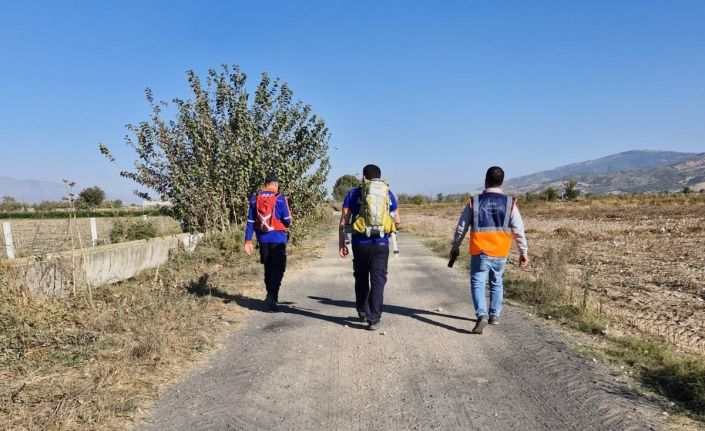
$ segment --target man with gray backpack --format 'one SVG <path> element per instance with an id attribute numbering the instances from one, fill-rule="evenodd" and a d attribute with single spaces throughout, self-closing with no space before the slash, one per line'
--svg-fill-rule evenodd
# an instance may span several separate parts
<path id="1" fill-rule="evenodd" d="M 363 168 L 362 185 L 350 190 L 344 200 L 342 207 L 342 214 L 340 222 L 339 251 L 341 258 L 345 258 L 349 253 L 348 243 L 352 244 L 355 285 L 356 307 L 360 320 L 368 322 L 368 330 L 378 330 L 381 324 L 384 289 L 387 279 L 387 272 L 389 253 L 389 242 L 399 225 L 399 218 L 397 202 L 387 183 L 381 179 L 381 170 L 378 166 L 371 164 Z"/>

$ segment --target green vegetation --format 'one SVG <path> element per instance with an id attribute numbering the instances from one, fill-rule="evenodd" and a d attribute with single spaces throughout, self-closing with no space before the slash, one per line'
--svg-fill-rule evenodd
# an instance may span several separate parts
<path id="1" fill-rule="evenodd" d="M 558 192 L 555 188 L 551 187 L 549 187 L 540 193 L 540 198 L 545 201 L 556 201 L 558 198 Z"/>
<path id="2" fill-rule="evenodd" d="M 168 211 L 162 210 L 132 210 L 94 211 L 80 210 L 73 213 L 69 211 L 49 211 L 27 212 L 0 212 L 0 219 L 59 219 L 73 217 L 74 215 L 78 218 L 103 217 L 125 217 L 160 216 L 169 215 Z"/>
<path id="3" fill-rule="evenodd" d="M 154 238 L 160 236 L 161 234 L 155 224 L 147 220 L 139 219 L 124 222 L 121 220 L 116 220 L 110 232 L 110 239 L 111 243 L 148 239 Z"/>
<path id="4" fill-rule="evenodd" d="M 209 70 L 203 87 L 201 79 L 192 71 L 187 72 L 187 79 L 193 96 L 192 100 L 173 99 L 174 120 L 162 117 L 167 103 L 155 101 L 151 91 L 147 88 L 146 97 L 152 111 L 150 118 L 135 125 L 128 125 L 129 135 L 125 141 L 137 154 L 134 171 L 126 171 L 121 174 L 147 189 L 155 190 L 159 199 L 171 201 L 173 214 L 187 230 L 205 232 L 215 229 L 226 231 L 231 224 L 243 224 L 249 203 L 247 197 L 259 190 L 267 174 L 274 171 L 280 178 L 280 191 L 287 196 L 297 223 L 292 235 L 301 235 L 301 222 L 314 213 L 317 206 L 325 201 L 326 192 L 324 184 L 330 168 L 328 151 L 329 131 L 322 119 L 314 114 L 310 106 L 293 100 L 293 92 L 287 84 L 263 74 L 254 94 L 249 94 L 246 77 L 237 66 L 229 67 L 224 65 L 220 71 Z M 106 146 L 99 144 L 100 151 L 111 162 L 116 161 Z M 148 194 L 141 192 L 140 197 L 149 198 Z"/>
<path id="5" fill-rule="evenodd" d="M 100 206 L 105 199 L 105 193 L 102 189 L 97 186 L 94 186 L 83 189 L 79 194 L 76 204 L 78 208 L 89 209 L 95 208 Z"/>
<path id="6" fill-rule="evenodd" d="M 565 281 L 568 277 L 568 264 L 574 262 L 577 257 L 577 243 L 568 240 L 560 248 L 550 249 L 545 256 L 535 256 L 533 264 L 540 266 L 541 270 L 536 278 L 520 278 L 510 270 L 505 275 L 505 294 L 507 298 L 513 299 L 531 307 L 537 316 L 560 323 L 568 327 L 597 337 L 606 347 L 580 345 L 579 350 L 588 355 L 600 360 L 630 367 L 635 371 L 634 376 L 646 386 L 676 403 L 676 409 L 700 420 L 705 420 L 705 358 L 679 353 L 675 348 L 647 335 L 633 336 L 617 336 L 608 329 L 611 322 L 592 305 L 590 294 L 595 290 L 592 285 L 593 269 L 584 270 L 577 286 L 567 285 Z M 429 237 L 424 243 L 439 256 L 447 257 L 450 247 L 448 238 Z M 455 267 L 466 271 L 469 264 L 469 254 L 463 249 Z"/>
<path id="7" fill-rule="evenodd" d="M 563 198 L 567 200 L 574 200 L 578 198 L 581 192 L 577 187 L 577 181 L 573 180 L 568 181 L 564 182 L 564 189 Z"/>
<path id="8" fill-rule="evenodd" d="M 246 256 L 242 251 L 242 230 L 231 229 L 225 232 L 213 231 L 203 238 L 193 253 L 178 253 L 165 265 L 128 281 L 99 287 L 58 298 L 34 296 L 11 283 L 9 277 L 3 276 L 4 265 L 0 261 L 0 376 L 0 429 L 60 429 L 83 430 L 133 428 L 136 421 L 146 419 L 146 410 L 159 395 L 160 389 L 180 376 L 206 352 L 212 350 L 226 333 L 242 320 L 242 309 L 236 305 L 244 298 L 262 296 L 261 277 L 262 268 L 257 256 Z M 319 253 L 324 244 L 317 238 L 290 246 L 290 263 L 296 264 Z M 321 223 L 330 223 L 330 213 L 321 208 L 309 219 Z M 311 229 L 323 233 L 326 229 Z"/>
<path id="9" fill-rule="evenodd" d="M 10 196 L 4 196 L 0 204 L 0 211 L 17 211 L 23 208 L 23 204 L 14 198 Z"/>
<path id="10" fill-rule="evenodd" d="M 637 371 L 637 377 L 650 388 L 674 401 L 690 414 L 705 420 L 705 360 L 700 357 L 679 354 L 671 347 L 660 341 L 644 336 L 640 338 L 632 337 L 614 337 L 607 332 L 608 323 L 604 317 L 589 305 L 588 297 L 590 290 L 590 274 L 585 274 L 582 285 L 578 289 L 565 286 L 565 265 L 571 257 L 573 247 L 569 245 L 559 250 L 554 250 L 547 255 L 543 274 L 538 280 L 523 280 L 510 277 L 505 278 L 506 293 L 508 298 L 513 298 L 533 307 L 538 316 L 554 320 L 579 331 L 598 336 L 604 341 L 608 343 L 608 347 L 599 350 L 602 359 L 634 367 Z"/>
<path id="11" fill-rule="evenodd" d="M 356 187 L 360 186 L 360 179 L 352 175 L 347 174 L 340 177 L 335 183 L 333 189 L 333 197 L 337 202 L 342 202 L 349 190 Z"/>
<path id="12" fill-rule="evenodd" d="M 705 421 L 705 361 L 702 357 L 678 353 L 671 347 L 656 339 L 630 336 L 616 337 L 608 335 L 601 338 L 607 343 L 607 347 L 599 347 L 587 345 L 582 345 L 577 349 L 586 355 L 602 361 L 629 367 L 634 370 L 637 379 L 657 393 L 675 402 L 676 411 L 685 413 L 698 420 Z"/>

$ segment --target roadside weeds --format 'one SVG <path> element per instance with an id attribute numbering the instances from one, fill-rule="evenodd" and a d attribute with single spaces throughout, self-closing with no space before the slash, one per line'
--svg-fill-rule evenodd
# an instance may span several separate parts
<path id="1" fill-rule="evenodd" d="M 93 288 L 91 298 L 86 290 L 59 298 L 33 297 L 10 286 L 0 269 L 0 429 L 55 430 L 126 429 L 149 417 L 148 411 L 164 387 L 207 358 L 207 353 L 218 347 L 220 340 L 242 322 L 245 311 L 233 300 L 239 296 L 263 296 L 260 264 L 256 255 L 249 257 L 242 253 L 242 232 L 238 230 L 208 235 L 192 254 L 178 253 L 165 265 L 126 282 Z M 315 258 L 321 235 L 315 235 L 290 246 L 290 265 L 294 267 Z"/>
<path id="2" fill-rule="evenodd" d="M 671 403 L 663 403 L 663 408 L 671 413 L 679 413 L 701 422 L 705 422 L 705 357 L 690 354 L 686 354 L 652 335 L 637 333 L 626 334 L 617 328 L 618 324 L 603 313 L 600 295 L 592 280 L 596 269 L 591 267 L 572 274 L 567 264 L 578 258 L 575 240 L 562 240 L 557 248 L 550 248 L 543 256 L 533 256 L 531 264 L 539 266 L 538 276 L 530 277 L 509 268 L 505 275 L 505 296 L 526 305 L 539 317 L 559 323 L 563 326 L 592 336 L 597 342 L 585 345 L 575 350 L 593 359 L 628 368 L 626 373 L 640 382 L 647 388 L 668 399 Z M 447 258 L 450 247 L 450 238 L 431 228 L 420 226 L 407 226 L 411 232 L 425 238 L 425 244 L 439 256 Z M 469 261 L 468 252 L 461 252 L 455 267 L 467 272 Z"/>

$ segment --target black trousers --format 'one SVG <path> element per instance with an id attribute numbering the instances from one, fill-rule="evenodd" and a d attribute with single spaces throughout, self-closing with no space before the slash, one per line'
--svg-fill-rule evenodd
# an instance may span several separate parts
<path id="1" fill-rule="evenodd" d="M 286 267 L 286 243 L 259 243 L 260 257 L 260 261 L 264 266 L 264 280 L 268 297 L 278 302 L 278 297 L 279 291 Z"/>
<path id="2" fill-rule="evenodd" d="M 353 265 L 355 281 L 356 307 L 358 311 L 366 314 L 368 322 L 373 323 L 377 323 L 381 320 L 383 304 L 384 290 L 387 279 L 387 273 L 389 253 L 389 248 L 388 244 L 353 244 L 352 248 L 353 252 Z"/>

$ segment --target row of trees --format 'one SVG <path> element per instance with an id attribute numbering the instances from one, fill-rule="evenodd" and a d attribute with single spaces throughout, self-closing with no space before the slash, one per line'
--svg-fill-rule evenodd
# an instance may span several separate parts
<path id="1" fill-rule="evenodd" d="M 402 193 L 397 196 L 398 203 L 403 204 L 414 204 L 419 205 L 434 202 L 464 202 L 471 196 L 467 193 L 445 194 L 441 193 L 437 194 L 435 200 L 431 197 L 420 194 L 408 194 Z M 343 200 L 350 189 L 360 186 L 361 179 L 353 175 L 347 174 L 338 178 L 334 185 L 332 194 L 334 200 L 340 202 Z"/>
<path id="2" fill-rule="evenodd" d="M 69 200 L 51 201 L 44 201 L 34 204 L 24 203 L 11 196 L 4 196 L 0 202 L 0 211 L 6 212 L 32 210 L 37 211 L 48 211 L 60 209 L 67 209 L 71 208 L 71 203 Z M 77 209 L 114 208 L 122 208 L 123 204 L 121 200 L 105 200 L 105 192 L 98 186 L 84 188 L 79 194 L 75 202 Z"/>
<path id="3" fill-rule="evenodd" d="M 155 102 L 151 90 L 146 89 L 146 98 L 152 112 L 149 119 L 127 127 L 130 133 L 125 142 L 135 150 L 137 157 L 133 170 L 120 172 L 122 176 L 131 179 L 163 200 L 171 202 L 173 214 L 182 222 L 184 228 L 191 231 L 226 230 L 231 223 L 240 223 L 246 219 L 249 196 L 260 188 L 267 173 L 275 172 L 295 214 L 300 222 L 316 213 L 316 207 L 325 200 L 326 192 L 324 185 L 330 166 L 328 154 L 329 131 L 323 120 L 313 113 L 310 106 L 293 101 L 293 93 L 287 84 L 263 74 L 253 96 L 249 94 L 246 84 L 246 75 L 236 66 L 223 65 L 220 71 L 208 70 L 204 86 L 193 70 L 186 73 L 193 100 L 172 99 L 175 118 L 164 118 L 164 110 L 168 102 Z M 110 162 L 115 160 L 108 148 L 101 144 L 100 151 Z M 149 192 L 134 191 L 145 200 L 153 198 Z"/>
<path id="4" fill-rule="evenodd" d="M 581 192 L 577 187 L 577 182 L 573 180 L 564 182 L 564 190 L 562 194 L 555 188 L 550 186 L 541 192 L 535 193 L 527 192 L 522 196 L 526 202 L 541 201 L 555 201 L 559 199 L 570 200 L 575 200 L 580 196 Z"/>
<path id="5" fill-rule="evenodd" d="M 434 197 L 418 194 L 408 194 L 402 193 L 397 196 L 397 199 L 400 204 L 406 204 L 419 205 L 431 203 L 459 203 L 466 202 L 470 197 L 470 193 L 461 193 L 447 194 L 439 193 Z M 550 187 L 539 193 L 526 192 L 523 197 L 526 201 L 530 202 L 539 200 L 548 201 L 554 201 L 560 198 L 567 200 L 576 200 L 582 192 L 577 187 L 577 182 L 572 180 L 564 182 L 564 191 L 561 195 L 555 188 Z M 333 198 L 337 201 L 342 201 L 349 190 L 354 187 L 359 186 L 361 180 L 353 175 L 342 175 L 335 183 L 333 189 Z"/>

